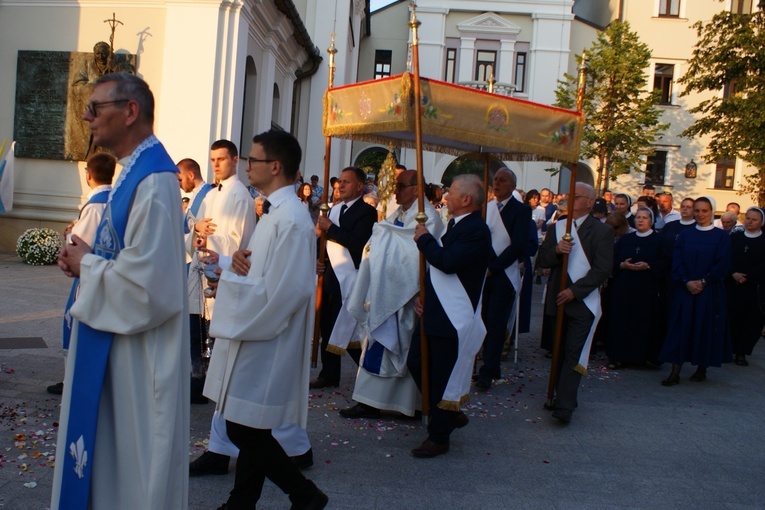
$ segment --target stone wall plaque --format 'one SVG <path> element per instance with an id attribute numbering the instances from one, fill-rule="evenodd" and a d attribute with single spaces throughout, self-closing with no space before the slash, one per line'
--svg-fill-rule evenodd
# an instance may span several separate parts
<path id="1" fill-rule="evenodd" d="M 87 122 L 82 120 L 82 114 L 91 94 L 93 83 L 101 74 L 123 70 L 135 72 L 135 56 L 122 53 L 112 55 L 109 59 L 108 67 L 101 71 L 95 53 L 48 51 L 18 51 L 14 128 L 14 138 L 16 142 L 16 157 L 61 160 L 84 160 L 97 149 L 91 146 L 90 131 Z"/>

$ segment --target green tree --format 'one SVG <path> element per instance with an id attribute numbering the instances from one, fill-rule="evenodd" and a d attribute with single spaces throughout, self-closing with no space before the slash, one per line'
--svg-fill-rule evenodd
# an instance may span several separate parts
<path id="1" fill-rule="evenodd" d="M 581 152 L 583 158 L 596 160 L 598 177 L 596 181 L 597 194 L 607 186 L 608 179 L 615 180 L 620 175 L 636 171 L 643 171 L 644 157 L 653 153 L 652 143 L 670 126 L 659 121 L 661 110 L 656 107 L 660 99 L 658 91 L 648 92 L 646 70 L 650 63 L 651 53 L 647 45 L 639 41 L 638 35 L 630 30 L 629 22 L 613 21 L 606 30 L 598 34 L 597 39 L 587 51 L 586 85 L 583 106 L 585 121 Z M 556 89 L 556 105 L 573 110 L 576 106 L 578 77 L 566 73 Z M 581 67 L 582 55 L 576 55 L 577 62 Z"/>
<path id="2" fill-rule="evenodd" d="M 751 14 L 737 14 L 729 12 L 720 12 L 707 23 L 697 22 L 694 26 L 699 38 L 694 48 L 687 72 L 679 81 L 686 86 L 681 96 L 695 92 L 719 92 L 711 98 L 702 101 L 689 111 L 697 115 L 697 120 L 682 133 L 688 137 L 713 135 L 703 159 L 708 163 L 713 163 L 720 159 L 740 158 L 758 169 L 757 174 L 747 175 L 747 181 L 742 187 L 741 193 L 749 193 L 759 206 L 765 206 L 765 10 L 765 0 L 758 0 L 760 9 Z"/>

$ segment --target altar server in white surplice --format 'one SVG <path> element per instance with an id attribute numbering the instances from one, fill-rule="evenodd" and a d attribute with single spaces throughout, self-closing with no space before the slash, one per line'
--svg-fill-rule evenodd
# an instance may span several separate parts
<path id="1" fill-rule="evenodd" d="M 80 293 L 70 311 L 74 321 L 63 394 L 51 509 L 186 509 L 188 501 L 188 474 L 180 468 L 188 459 L 189 425 L 189 360 L 182 214 L 175 164 L 152 132 L 154 99 L 146 83 L 134 75 L 114 73 L 98 79 L 83 118 L 89 122 L 95 144 L 112 151 L 124 167 L 109 197 L 92 249 L 75 235 L 61 253 L 59 265 L 67 275 L 80 277 Z"/>
<path id="2" fill-rule="evenodd" d="M 294 424 L 305 428 L 308 409 L 309 343 L 313 327 L 315 284 L 315 244 L 314 227 L 309 213 L 296 196 L 293 187 L 301 157 L 301 149 L 294 137 L 283 131 L 271 131 L 255 136 L 248 161 L 248 175 L 251 184 L 259 189 L 265 197 L 263 216 L 246 250 L 237 251 L 229 262 L 225 256 L 220 258 L 222 273 L 217 288 L 217 305 L 209 333 L 217 339 L 209 368 L 204 394 L 216 402 L 217 412 L 224 418 L 228 437 L 239 450 L 234 487 L 227 502 L 228 508 L 254 508 L 267 477 L 289 496 L 294 508 L 324 508 L 328 499 L 313 483 L 305 478 L 272 435 L 272 429 Z"/>
<path id="3" fill-rule="evenodd" d="M 419 291 L 419 253 L 413 240 L 417 211 L 417 172 L 410 169 L 397 175 L 396 201 L 399 205 L 387 219 L 374 225 L 372 235 L 365 251 L 348 305 L 349 312 L 357 320 L 363 341 L 361 361 L 352 398 L 359 404 L 340 411 L 341 416 L 348 418 L 373 418 L 378 416 L 381 410 L 396 411 L 412 417 L 420 406 L 420 393 L 406 366 L 412 334 L 416 321 L 414 300 Z M 440 237 L 443 225 L 438 214 L 429 202 L 425 200 L 426 228 L 436 236 Z"/>
<path id="4" fill-rule="evenodd" d="M 211 145 L 210 158 L 217 184 L 205 197 L 198 211 L 193 228 L 194 235 L 186 237 L 186 248 L 191 261 L 188 277 L 190 323 L 190 342 L 192 369 L 191 392 L 191 403 L 206 403 L 206 399 L 201 395 L 204 384 L 204 365 L 202 355 L 207 338 L 207 327 L 214 311 L 215 299 L 203 297 L 203 285 L 197 249 L 209 249 L 220 255 L 230 256 L 238 249 L 247 245 L 256 223 L 252 199 L 247 189 L 237 176 L 238 152 L 237 147 L 229 140 L 218 140 Z"/>

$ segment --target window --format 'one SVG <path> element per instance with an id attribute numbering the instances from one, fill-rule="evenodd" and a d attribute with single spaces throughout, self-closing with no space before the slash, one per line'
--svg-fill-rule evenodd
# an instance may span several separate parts
<path id="1" fill-rule="evenodd" d="M 496 80 L 496 60 L 497 52 L 495 51 L 478 50 L 476 53 L 476 65 L 475 80 L 477 81 L 486 82 L 492 75 Z"/>
<path id="2" fill-rule="evenodd" d="M 645 174 L 645 184 L 662 185 L 664 184 L 666 168 L 667 151 L 661 150 L 657 150 L 652 155 L 647 158 Z"/>
<path id="3" fill-rule="evenodd" d="M 674 65 L 657 63 L 655 67 L 654 76 L 654 90 L 658 90 L 660 93 L 660 104 L 665 105 L 672 105 L 672 83 L 674 72 Z"/>
<path id="4" fill-rule="evenodd" d="M 718 189 L 733 189 L 735 170 L 735 158 L 730 159 L 722 159 L 717 161 L 715 171 L 715 178 L 714 187 Z"/>
<path id="5" fill-rule="evenodd" d="M 659 17 L 679 17 L 679 8 L 680 0 L 660 0 L 659 5 Z"/>
<path id="6" fill-rule="evenodd" d="M 735 14 L 751 14 L 753 11 L 753 0 L 733 0 L 731 7 L 731 12 Z"/>
<path id="7" fill-rule="evenodd" d="M 446 55 L 445 72 L 444 79 L 446 82 L 455 83 L 456 62 L 457 50 L 454 48 L 446 48 Z"/>
<path id="8" fill-rule="evenodd" d="M 516 87 L 515 92 L 519 92 L 521 93 L 525 91 L 525 79 L 526 65 L 527 53 L 523 52 L 519 52 L 515 54 L 514 82 Z"/>
<path id="9" fill-rule="evenodd" d="M 374 79 L 378 79 L 390 76 L 391 74 L 391 68 L 392 50 L 375 50 L 375 58 Z"/>
<path id="10" fill-rule="evenodd" d="M 730 97 L 734 96 L 736 92 L 735 85 L 735 79 L 733 79 L 725 84 L 723 90 L 723 99 L 727 99 Z"/>

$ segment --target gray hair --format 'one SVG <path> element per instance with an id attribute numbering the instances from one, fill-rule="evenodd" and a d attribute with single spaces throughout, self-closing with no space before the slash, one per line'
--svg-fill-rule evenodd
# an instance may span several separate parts
<path id="1" fill-rule="evenodd" d="M 486 199 L 486 195 L 484 190 L 483 181 L 478 176 L 470 174 L 461 174 L 454 178 L 452 185 L 458 184 L 462 193 L 471 197 L 471 201 L 474 207 L 481 208 Z"/>
<path id="2" fill-rule="evenodd" d="M 154 97 L 147 83 L 140 78 L 132 74 L 122 72 L 107 74 L 99 77 L 95 83 L 95 86 L 106 83 L 115 83 L 115 87 L 112 88 L 109 97 L 113 100 L 127 99 L 135 101 L 139 106 L 139 114 L 149 125 L 153 125 L 154 117 Z"/>

